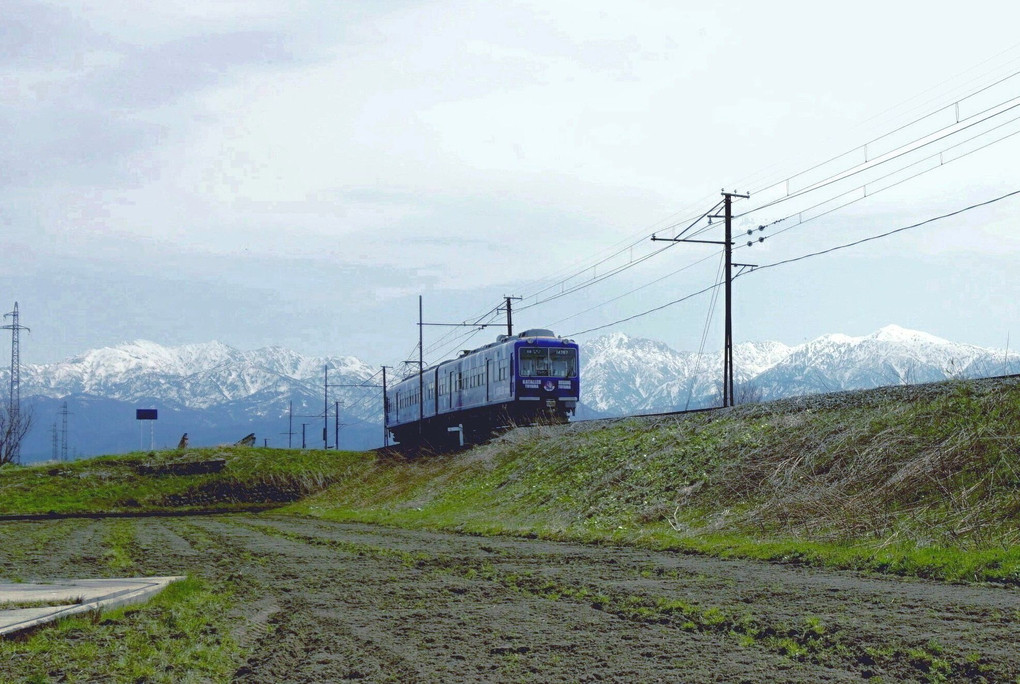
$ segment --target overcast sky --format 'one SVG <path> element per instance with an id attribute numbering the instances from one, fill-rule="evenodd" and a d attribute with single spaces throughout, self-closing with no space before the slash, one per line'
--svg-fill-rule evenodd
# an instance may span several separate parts
<path id="1" fill-rule="evenodd" d="M 5 312 L 18 300 L 24 326 L 22 361 L 40 363 L 141 337 L 172 345 L 217 340 L 243 349 L 279 344 L 307 354 L 353 354 L 375 364 L 401 362 L 416 344 L 417 295 L 424 295 L 426 321 L 456 322 L 482 315 L 507 295 L 523 295 L 514 324 L 576 334 L 661 306 L 716 282 L 720 248 L 683 243 L 605 280 L 570 291 L 663 247 L 640 238 L 711 209 L 722 189 L 753 192 L 734 206 L 739 231 L 766 225 L 766 241 L 734 253 L 738 261 L 763 265 L 906 226 L 1020 189 L 1020 112 L 1007 109 L 1020 95 L 1019 11 L 1013 2 L 969 2 L 943 15 L 932 3 L 454 2 L 239 2 L 140 3 L 115 0 L 57 3 L 0 0 L 0 301 Z M 1012 198 L 882 240 L 742 277 L 734 283 L 736 341 L 775 339 L 792 345 L 828 332 L 867 334 L 890 322 L 989 347 L 1020 346 L 1019 198 Z M 580 336 L 617 330 L 696 350 L 712 300 L 707 293 L 649 315 Z M 914 142 L 928 145 L 798 199 L 767 203 Z M 430 327 L 425 334 L 432 362 L 451 348 L 481 344 L 500 331 L 486 330 L 470 340 L 437 341 L 451 330 Z M 721 316 L 716 313 L 707 348 L 721 347 Z M 857 196 L 868 197 L 801 225 L 793 225 Z M 702 238 L 722 239 L 717 225 Z"/>

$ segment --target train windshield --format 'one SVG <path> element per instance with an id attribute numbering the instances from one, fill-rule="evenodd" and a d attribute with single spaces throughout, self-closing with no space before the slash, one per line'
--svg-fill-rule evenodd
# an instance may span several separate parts
<path id="1" fill-rule="evenodd" d="M 523 377 L 537 377 L 570 378 L 577 376 L 577 354 L 574 348 L 522 347 L 519 354 L 519 375 Z"/>

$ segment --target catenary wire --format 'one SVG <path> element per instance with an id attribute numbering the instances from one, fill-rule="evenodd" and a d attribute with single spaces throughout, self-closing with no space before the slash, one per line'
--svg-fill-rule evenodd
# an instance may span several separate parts
<path id="1" fill-rule="evenodd" d="M 783 184 L 789 181 L 823 167 L 858 150 L 872 145 L 899 132 L 903 131 L 929 118 L 933 117 L 974 97 L 979 94 L 1008 81 L 1020 75 L 1020 71 L 1015 71 L 994 82 L 938 107 L 911 121 L 883 134 L 831 157 L 808 168 L 785 177 L 777 181 L 755 188 L 752 192 L 757 193 Z"/>
<path id="2" fill-rule="evenodd" d="M 830 176 L 807 187 L 739 214 L 734 214 L 733 218 L 740 218 L 829 186 L 880 166 L 966 130 L 1002 114 L 1020 107 L 1020 97 L 1015 97 L 1008 101 L 1003 102 L 937 132 L 910 142 L 875 159 Z M 964 122 L 986 114 L 996 109 L 1000 110 L 979 120 L 963 125 Z M 934 135 L 939 136 L 925 142 L 919 141 Z M 1014 103 L 1006 106 L 1009 101 Z"/>
<path id="3" fill-rule="evenodd" d="M 694 382 L 698 375 L 712 321 L 720 290 L 718 286 L 722 284 L 722 280 L 725 263 L 725 255 L 721 255 L 719 269 L 716 279 L 716 287 L 712 294 L 701 338 L 694 371 L 691 376 L 691 380 L 684 410 L 688 410 L 693 396 Z"/>
<path id="4" fill-rule="evenodd" d="M 721 285 L 717 283 L 661 305 L 637 314 L 605 324 L 569 334 L 568 337 L 574 337 L 610 327 L 642 317 L 688 300 L 717 288 Z"/>
<path id="5" fill-rule="evenodd" d="M 586 309 L 554 322 L 550 325 L 555 326 L 578 317 L 586 313 L 596 310 L 630 295 L 647 288 L 669 278 L 711 259 L 713 256 L 711 254 L 686 265 L 654 280 L 607 300 Z"/>
<path id="6" fill-rule="evenodd" d="M 989 200 L 968 206 L 958 210 L 903 227 L 822 250 L 775 262 L 757 267 L 748 273 L 755 273 L 764 270 L 808 259 L 886 237 L 909 230 L 918 228 L 934 222 L 955 216 L 977 208 L 984 207 L 1020 194 L 1019 189 Z"/>
<path id="7" fill-rule="evenodd" d="M 995 76 L 995 71 L 1013 65 L 1019 59 L 1014 57 L 991 70 L 983 72 L 973 78 L 962 82 L 942 95 L 930 97 L 907 109 L 910 103 L 996 60 L 1020 47 L 1018 43 L 967 69 L 887 109 L 872 116 L 849 129 L 853 131 L 879 120 L 897 110 L 902 110 L 905 116 L 937 102 L 943 102 L 935 110 L 929 112 L 901 127 L 908 127 L 923 120 L 933 113 L 941 112 L 957 102 L 962 102 L 1011 78 L 1020 72 L 1010 73 L 1004 78 Z M 783 174 L 753 187 L 749 181 L 756 176 L 762 176 L 768 171 L 779 166 L 775 164 L 752 175 L 734 187 L 750 187 L 753 194 L 783 184 L 787 178 L 793 178 L 809 171 L 798 171 L 791 175 Z M 989 75 L 998 79 L 991 84 L 978 86 L 978 90 L 957 94 L 966 87 L 983 79 Z M 860 145 L 820 163 L 824 165 L 860 149 Z M 877 140 L 890 134 L 879 136 Z"/>
<path id="8" fill-rule="evenodd" d="M 939 113 L 954 105 L 958 105 L 1020 74 L 1020 71 L 1014 71 L 1006 76 L 972 90 L 961 95 L 957 95 L 950 91 L 946 94 L 954 99 L 913 120 L 879 136 L 875 137 L 863 144 L 864 148 Z M 562 285 L 574 279 L 633 248 L 647 237 L 647 231 L 640 233 L 641 237 L 636 240 L 622 241 L 623 247 L 604 258 L 600 259 L 593 264 L 574 269 L 569 275 L 553 282 L 536 291 L 524 295 L 523 299 L 529 299 Z M 898 105 L 870 118 L 865 123 L 875 120 L 894 110 L 963 76 L 993 61 L 1015 49 L 1019 44 L 991 57 L 945 81 L 920 93 Z M 859 145 L 849 151 L 837 155 L 826 161 L 785 177 L 787 181 L 849 154 L 863 146 Z M 765 189 L 782 184 L 783 180 L 767 183 L 761 187 Z M 987 74 L 983 74 L 960 85 L 960 87 L 976 81 Z M 923 102 L 914 109 L 933 101 L 937 101 L 939 97 L 933 97 Z M 656 232 L 668 230 L 682 222 L 676 222 L 672 226 L 656 229 Z M 683 212 L 677 212 L 672 216 L 677 216 Z M 671 216 L 664 220 L 671 220 Z M 542 281 L 531 281 L 535 283 Z"/>
<path id="9" fill-rule="evenodd" d="M 841 197 L 854 193 L 863 192 L 863 194 L 848 201 L 805 219 L 801 218 L 798 222 L 764 236 L 767 240 L 862 200 L 870 198 L 881 192 L 895 187 L 991 146 L 1020 134 L 1020 130 L 1009 133 L 974 149 L 945 161 L 944 154 L 950 150 L 970 142 L 992 131 L 1014 122 L 1020 121 L 1020 117 L 1016 117 L 990 130 L 961 142 L 940 152 L 924 158 L 904 167 L 828 199 L 759 227 L 759 230 L 780 224 L 793 218 L 824 206 Z M 939 164 L 919 171 L 894 183 L 870 191 L 868 187 L 898 174 L 911 167 L 930 162 L 937 158 L 941 159 Z M 740 245 L 734 249 L 743 249 L 748 245 Z"/>

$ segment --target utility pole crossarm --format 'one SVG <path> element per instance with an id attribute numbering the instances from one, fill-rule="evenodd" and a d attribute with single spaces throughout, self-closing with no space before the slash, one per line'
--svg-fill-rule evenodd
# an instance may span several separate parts
<path id="1" fill-rule="evenodd" d="M 653 235 L 651 239 L 653 241 L 661 241 L 679 243 L 681 242 L 686 243 L 695 243 L 708 244 L 722 245 L 727 244 L 722 241 L 702 240 L 683 238 L 661 238 Z"/>

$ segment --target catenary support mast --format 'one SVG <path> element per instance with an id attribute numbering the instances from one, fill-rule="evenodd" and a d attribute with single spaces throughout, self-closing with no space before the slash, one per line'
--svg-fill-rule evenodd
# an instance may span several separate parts
<path id="1" fill-rule="evenodd" d="M 724 218 L 724 237 L 723 241 L 703 240 L 682 237 L 683 233 L 675 238 L 660 238 L 654 235 L 651 239 L 655 241 L 683 242 L 722 245 L 724 250 L 724 271 L 725 313 L 722 391 L 723 407 L 734 406 L 734 383 L 732 306 L 732 286 L 733 274 L 732 270 L 734 266 L 752 266 L 748 264 L 737 264 L 732 261 L 732 198 L 749 198 L 749 194 L 722 191 L 724 211 L 722 216 L 707 214 L 708 219 L 717 218 Z M 691 224 L 688 229 L 692 228 L 695 224 Z"/>

